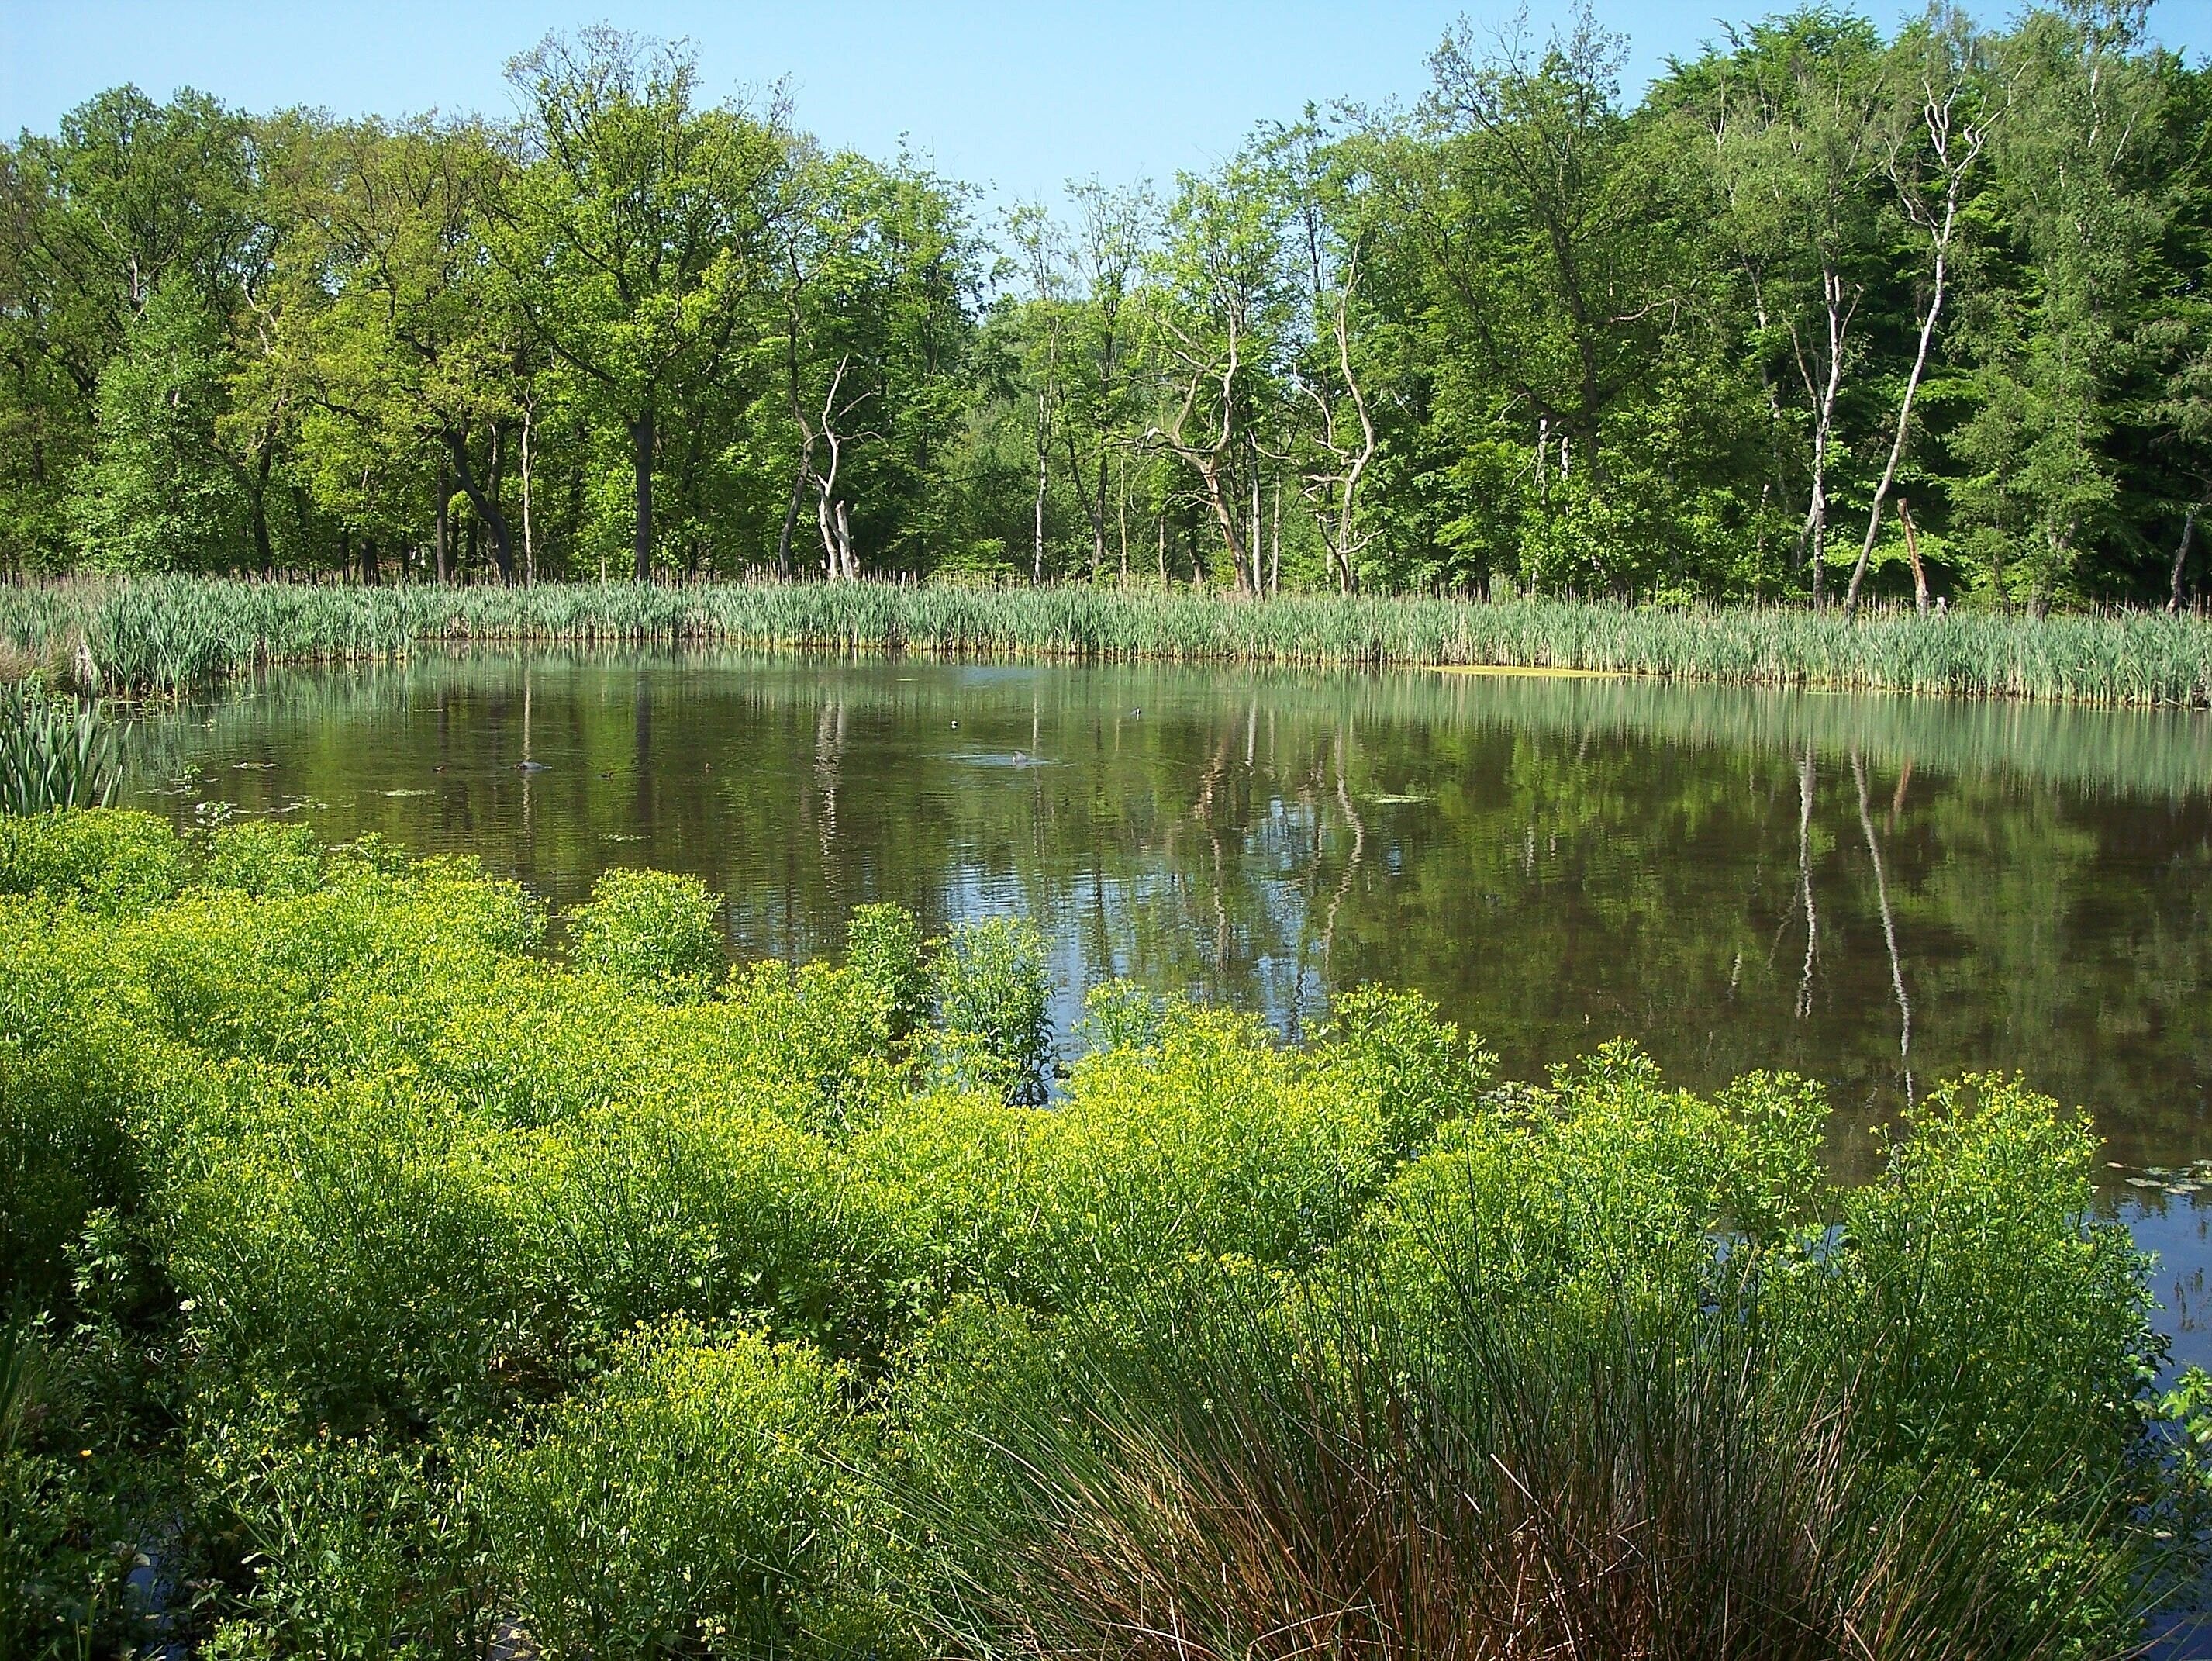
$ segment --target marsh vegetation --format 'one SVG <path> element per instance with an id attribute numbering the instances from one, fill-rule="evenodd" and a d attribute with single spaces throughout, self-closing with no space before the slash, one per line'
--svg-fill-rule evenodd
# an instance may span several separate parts
<path id="1" fill-rule="evenodd" d="M 0 588 L 0 646 L 69 666 L 94 690 L 186 691 L 274 664 L 392 660 L 436 643 L 713 644 L 980 659 L 1335 666 L 1477 666 L 1571 669 L 1724 684 L 2024 698 L 2107 705 L 2201 706 L 2212 702 L 2212 622 L 2148 611 L 2030 619 L 1984 613 L 1866 615 L 1747 606 L 1626 607 L 1603 602 L 1292 594 L 1243 599 L 1181 590 L 1063 586 L 984 587 L 868 581 L 661 587 L 626 582 L 468 587 L 324 586 L 162 578 Z"/>
<path id="2" fill-rule="evenodd" d="M 1049 1028 L 1036 936 L 1009 917 L 932 940 L 895 908 L 858 912 L 842 962 L 720 964 L 714 897 L 686 878 L 610 873 L 552 952 L 538 903 L 470 864 L 251 822 L 187 839 L 143 814 L 69 812 L 1 820 L 0 1269 L 12 1293 L 0 1474 L 12 1652 L 145 1633 L 245 1654 L 465 1653 L 527 1644 L 550 1656 L 999 1652 L 1516 1654 L 1567 1641 L 1655 1655 L 2117 1656 L 2190 1593 L 2201 1531 L 2198 1382 L 2160 1397 L 2142 1259 L 2091 1207 L 2094 1138 L 2046 1098 L 1995 1076 L 1930 1089 L 1863 1186 L 1823 1177 L 1821 1090 L 1772 1073 L 1696 1095 L 1616 1043 L 1521 1084 L 1416 996 L 1347 991 L 1310 1045 L 1285 1049 L 1247 1017 L 1106 983 L 1078 1032 Z"/>

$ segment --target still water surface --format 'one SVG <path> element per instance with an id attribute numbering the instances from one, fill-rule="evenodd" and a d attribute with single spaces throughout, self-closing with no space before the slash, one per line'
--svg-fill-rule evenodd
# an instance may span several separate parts
<path id="1" fill-rule="evenodd" d="M 2212 1181 L 2197 1195 L 2183 1168 L 2212 1153 L 2212 719 L 2199 712 L 2128 712 L 1674 687 L 1631 680 L 972 665 L 696 654 L 519 656 L 477 651 L 389 666 L 284 672 L 143 733 L 138 797 L 189 824 L 223 810 L 295 816 L 331 841 L 375 830 L 418 850 L 466 850 L 567 907 L 617 863 L 688 870 L 722 894 L 733 952 L 804 958 L 835 952 L 854 905 L 896 899 L 932 924 L 1002 910 L 1034 916 L 1053 940 L 1063 1031 L 1079 1016 L 1081 989 L 1116 973 L 1254 1008 L 1294 1037 L 1323 1013 L 1330 989 L 1371 979 L 1424 990 L 1523 1077 L 1611 1037 L 1632 1037 L 1679 1081 L 1704 1089 L 1754 1067 L 1788 1068 L 1826 1080 L 1837 1109 L 1834 1163 L 1847 1175 L 1872 1168 L 1875 1129 L 1936 1081 L 1971 1069 L 2019 1069 L 2049 1093 L 2089 1108 L 2108 1144 L 2110 1200 L 2165 1260 L 2157 1283 L 2180 1354 L 2212 1364 Z"/>

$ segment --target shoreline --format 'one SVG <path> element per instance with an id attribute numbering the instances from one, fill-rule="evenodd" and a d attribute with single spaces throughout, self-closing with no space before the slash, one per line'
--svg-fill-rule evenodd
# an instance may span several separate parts
<path id="1" fill-rule="evenodd" d="M 945 659 L 1424 669 L 1473 675 L 1579 678 L 1631 676 L 1689 683 L 2147 708 L 2212 706 L 2212 618 L 2160 612 L 2060 615 L 2040 619 L 1956 611 L 1929 618 L 1902 610 L 1844 617 L 1780 606 L 1638 607 L 1607 601 L 1291 594 L 1265 596 L 1061 586 L 986 588 L 895 583 L 540 584 L 530 587 L 346 586 L 160 576 L 0 587 L 0 656 L 93 693 L 188 692 L 269 666 L 391 660 L 431 644 L 710 644 L 792 651 L 884 651 Z"/>

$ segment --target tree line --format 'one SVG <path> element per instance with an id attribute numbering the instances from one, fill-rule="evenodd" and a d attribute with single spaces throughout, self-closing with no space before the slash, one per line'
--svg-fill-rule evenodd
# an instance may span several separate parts
<path id="1" fill-rule="evenodd" d="M 1159 188 L 1086 182 L 1004 212 L 909 154 L 884 161 L 833 148 L 800 129 L 779 88 L 713 102 L 687 48 L 599 28 L 549 37 L 507 66 L 520 116 L 342 120 L 307 110 L 254 116 L 200 94 L 111 89 L 0 153 L 0 565 L 21 576 L 76 569 L 343 573 L 356 580 L 936 576 L 1383 590 L 1534 591 L 2002 605 L 2194 601 L 2212 476 L 2212 73 L 2148 41 L 2144 0 L 2065 0 L 1996 30 L 1946 6 L 1887 35 L 1861 16 L 1820 6 L 1741 27 L 1625 99 L 1623 43 L 1584 11 L 1553 34 L 1455 27 L 1433 52 L 1427 92 L 1407 108 L 1316 107 L 1261 127 L 1223 164 Z"/>

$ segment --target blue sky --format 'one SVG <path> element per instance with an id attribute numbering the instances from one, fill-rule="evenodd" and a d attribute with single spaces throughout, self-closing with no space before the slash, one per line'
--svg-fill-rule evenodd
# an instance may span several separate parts
<path id="1" fill-rule="evenodd" d="M 718 94 L 788 76 L 800 121 L 830 143 L 889 155 L 904 136 L 947 173 L 986 186 L 1001 200 L 1050 194 L 1067 178 L 1097 175 L 1113 184 L 1206 165 L 1230 151 L 1257 119 L 1294 117 L 1306 100 L 1411 99 L 1424 83 L 1424 56 L 1462 9 L 1480 30 L 1510 19 L 1514 0 L 1134 0 L 1111 5 L 856 0 L 651 0 L 618 6 L 562 0 L 0 0 L 0 132 L 52 129 L 64 111 L 102 88 L 129 80 L 161 96 L 187 84 L 255 110 L 301 103 L 348 114 L 441 109 L 509 113 L 502 63 L 548 29 L 611 17 L 623 27 L 694 41 L 709 88 Z M 1600 15 L 1632 40 L 1631 90 L 1638 89 L 1669 53 L 1686 54 L 1718 33 L 1717 20 L 1758 14 L 1701 0 L 1601 0 Z M 2162 0 L 2152 14 L 2154 33 L 2193 55 L 2212 54 L 2212 0 Z M 1565 0 L 1530 0 L 1538 30 L 1565 13 Z M 1887 26 L 1905 9 L 1893 0 L 1873 0 L 1873 14 Z"/>

